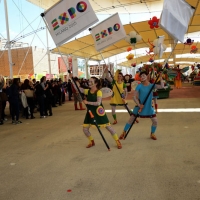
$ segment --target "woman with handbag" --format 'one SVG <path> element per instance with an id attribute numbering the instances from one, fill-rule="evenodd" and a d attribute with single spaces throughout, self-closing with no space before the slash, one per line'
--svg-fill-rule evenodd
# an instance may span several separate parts
<path id="1" fill-rule="evenodd" d="M 32 119 L 36 118 L 33 116 L 34 106 L 34 88 L 35 87 L 31 86 L 31 82 L 27 79 L 25 79 L 23 85 L 22 83 L 21 89 L 25 94 L 27 99 L 28 107 L 25 108 L 25 113 L 26 119 L 29 119 L 29 109 L 30 107 L 30 111 L 31 119 Z"/>

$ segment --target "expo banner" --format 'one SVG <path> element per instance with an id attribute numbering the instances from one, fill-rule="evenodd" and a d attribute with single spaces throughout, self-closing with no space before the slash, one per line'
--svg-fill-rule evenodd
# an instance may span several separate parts
<path id="1" fill-rule="evenodd" d="M 126 33 L 119 17 L 118 13 L 117 13 L 113 15 L 100 23 L 91 29 L 91 33 L 94 39 L 95 47 L 97 51 L 100 51 L 109 46 L 125 38 L 126 37 Z"/>
<path id="2" fill-rule="evenodd" d="M 84 1 L 76 0 L 61 0 L 49 9 L 42 14 L 43 18 L 46 22 L 51 35 L 57 47 L 61 45 L 86 29 L 97 22 L 98 22 L 98 19 L 91 6 L 88 0 L 82 0 Z"/>

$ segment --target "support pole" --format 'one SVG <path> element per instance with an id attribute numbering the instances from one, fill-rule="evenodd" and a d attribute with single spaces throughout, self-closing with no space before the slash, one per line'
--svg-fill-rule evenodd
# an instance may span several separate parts
<path id="1" fill-rule="evenodd" d="M 49 46 L 48 33 L 48 29 L 46 29 L 46 33 L 47 45 L 47 52 L 48 58 L 49 70 L 50 78 L 52 73 L 51 68 L 51 60 Z"/>
<path id="2" fill-rule="evenodd" d="M 13 65 L 12 61 L 11 48 L 10 38 L 9 27 L 8 15 L 7 4 L 7 0 L 4 0 L 4 2 L 5 16 L 6 22 L 7 38 L 7 45 L 6 45 L 8 49 L 8 56 L 9 64 L 10 78 L 13 79 Z"/>

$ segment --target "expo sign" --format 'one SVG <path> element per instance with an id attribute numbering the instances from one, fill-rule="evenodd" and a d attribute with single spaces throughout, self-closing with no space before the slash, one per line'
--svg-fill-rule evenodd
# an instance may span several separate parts
<path id="1" fill-rule="evenodd" d="M 63 25 L 70 21 L 70 19 L 75 19 L 76 17 L 76 12 L 82 13 L 86 11 L 88 6 L 87 5 L 84 1 L 81 1 L 77 3 L 76 8 L 72 7 L 67 10 L 67 12 L 64 12 L 59 15 L 57 19 L 56 17 L 51 23 L 54 31 L 59 28 L 60 28 L 60 25 Z"/>

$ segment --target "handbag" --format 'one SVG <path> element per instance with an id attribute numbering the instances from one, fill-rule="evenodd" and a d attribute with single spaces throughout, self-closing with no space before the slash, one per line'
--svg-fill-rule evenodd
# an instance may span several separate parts
<path id="1" fill-rule="evenodd" d="M 34 97 L 34 95 L 33 90 L 27 89 L 25 90 L 24 91 L 24 92 L 27 98 L 28 97 Z"/>
<path id="2" fill-rule="evenodd" d="M 7 97 L 6 93 L 2 92 L 0 92 L 0 101 L 8 101 L 8 97 Z"/>

